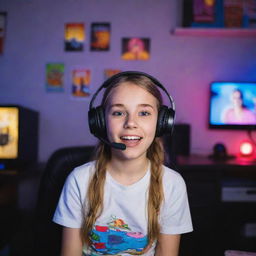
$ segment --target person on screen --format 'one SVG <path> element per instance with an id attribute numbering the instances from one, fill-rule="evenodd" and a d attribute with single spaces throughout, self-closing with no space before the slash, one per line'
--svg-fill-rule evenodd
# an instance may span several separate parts
<path id="1" fill-rule="evenodd" d="M 222 116 L 223 122 L 226 124 L 256 124 L 256 117 L 255 113 L 247 108 L 244 104 L 242 91 L 238 89 L 236 89 L 232 92 L 231 96 L 231 100 L 232 106 L 224 111 L 223 115 Z"/>

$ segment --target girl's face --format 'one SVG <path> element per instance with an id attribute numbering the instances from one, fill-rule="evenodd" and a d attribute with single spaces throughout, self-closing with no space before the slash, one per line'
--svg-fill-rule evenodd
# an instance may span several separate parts
<path id="1" fill-rule="evenodd" d="M 240 92 L 239 91 L 235 91 L 232 93 L 231 100 L 232 102 L 235 107 L 241 107 L 243 102 L 242 101 L 242 97 Z"/>
<path id="2" fill-rule="evenodd" d="M 126 150 L 112 149 L 112 157 L 118 157 L 124 159 L 146 158 L 147 149 L 148 149 L 155 137 L 157 118 L 158 113 L 157 100 L 155 97 L 144 89 L 130 82 L 125 82 L 112 90 L 107 102 L 105 116 L 106 114 L 106 123 L 108 139 L 112 142 L 122 143 L 126 145 Z"/>

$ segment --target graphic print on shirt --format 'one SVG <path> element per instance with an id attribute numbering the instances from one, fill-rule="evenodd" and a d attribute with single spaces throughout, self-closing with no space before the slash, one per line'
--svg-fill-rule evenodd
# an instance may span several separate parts
<path id="1" fill-rule="evenodd" d="M 147 246 L 148 240 L 146 236 L 140 232 L 135 232 L 130 229 L 128 224 L 126 224 L 124 220 L 120 219 L 115 216 L 112 216 L 110 221 L 103 226 L 95 225 L 91 232 L 90 237 L 92 244 L 92 248 L 100 255 L 105 254 L 112 255 L 116 255 L 119 253 L 128 253 L 132 255 L 138 255 L 142 253 L 143 249 Z"/>

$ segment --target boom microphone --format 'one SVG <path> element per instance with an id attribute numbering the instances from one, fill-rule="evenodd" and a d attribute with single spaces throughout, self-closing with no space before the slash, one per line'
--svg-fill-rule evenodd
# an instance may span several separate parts
<path id="1" fill-rule="evenodd" d="M 121 150 L 125 150 L 126 149 L 126 145 L 122 143 L 110 142 L 100 137 L 98 137 L 102 142 L 112 147 L 113 148 Z"/>

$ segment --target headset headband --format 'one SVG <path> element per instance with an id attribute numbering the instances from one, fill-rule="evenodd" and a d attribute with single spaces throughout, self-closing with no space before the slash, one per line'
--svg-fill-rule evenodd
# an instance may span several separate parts
<path id="1" fill-rule="evenodd" d="M 171 108 L 175 111 L 175 104 L 173 99 L 166 89 L 165 88 L 157 79 L 150 75 L 146 73 L 138 71 L 125 71 L 116 74 L 112 76 L 103 83 L 97 90 L 94 94 L 91 100 L 89 107 L 89 109 L 91 109 L 93 108 L 93 104 L 98 94 L 103 88 L 107 88 L 113 81 L 122 76 L 129 75 L 139 75 L 144 76 L 148 78 L 157 86 L 163 90 L 168 97 L 171 104 Z"/>

